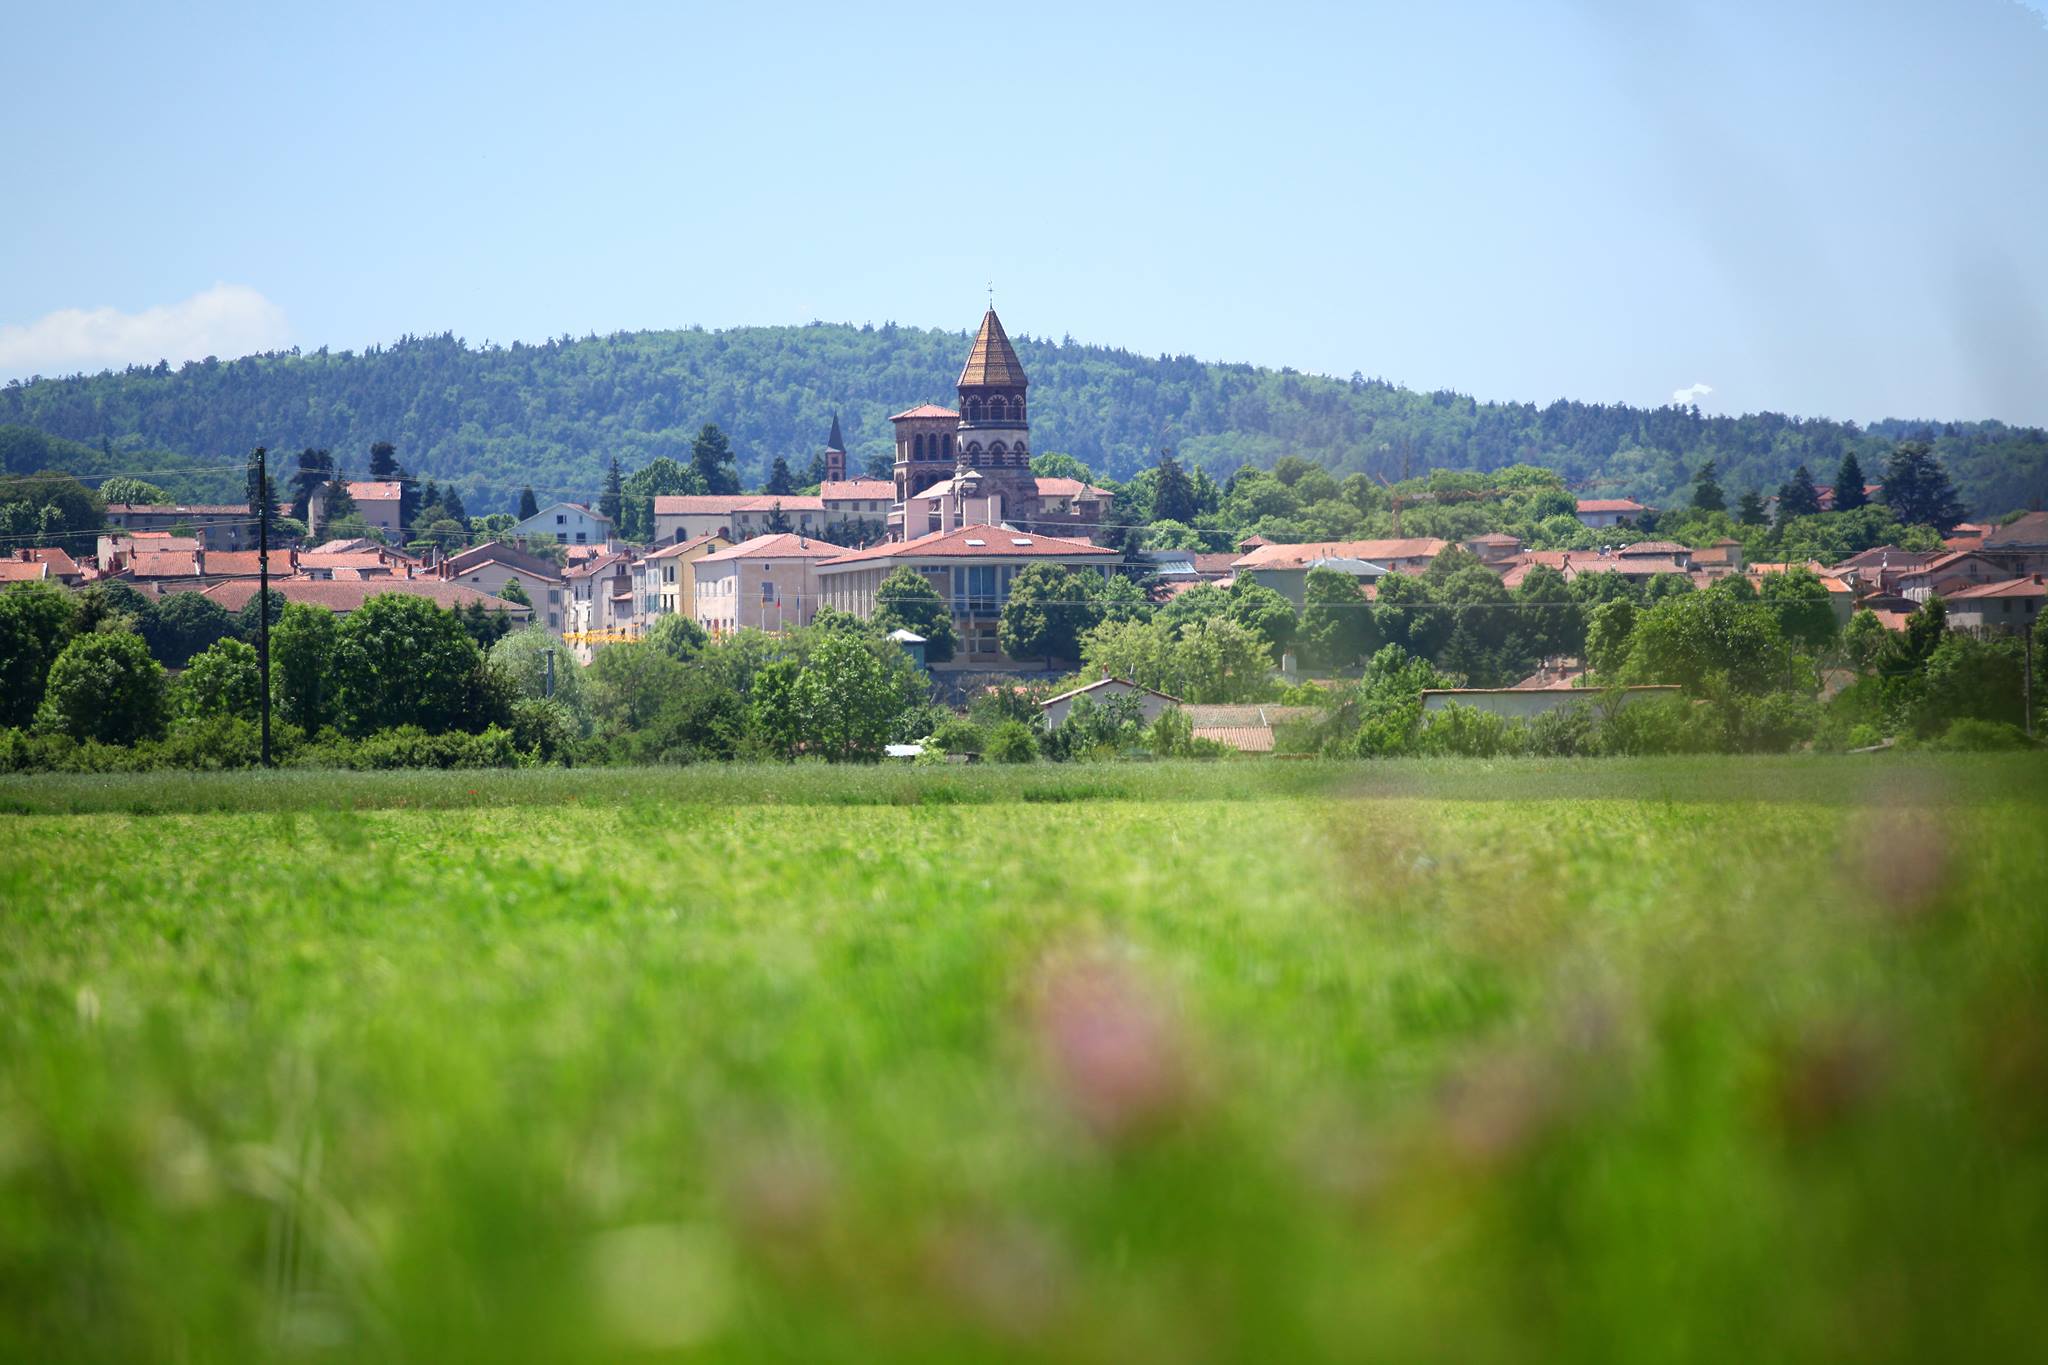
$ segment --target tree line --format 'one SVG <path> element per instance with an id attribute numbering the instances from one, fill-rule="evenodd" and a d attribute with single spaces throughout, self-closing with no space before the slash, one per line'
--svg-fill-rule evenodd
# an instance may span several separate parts
<path id="1" fill-rule="evenodd" d="M 684 464 L 703 425 L 714 423 L 733 439 L 739 477 L 748 487 L 767 483 L 778 456 L 800 468 L 840 414 L 855 469 L 881 466 L 893 456 L 887 415 L 924 399 L 947 401 L 968 339 L 966 333 L 895 326 L 812 326 L 630 332 L 475 347 L 451 335 L 412 337 L 364 351 L 287 352 L 13 383 L 0 388 L 0 422 L 84 445 L 96 472 L 210 462 L 259 441 L 280 449 L 358 450 L 387 439 L 479 511 L 511 511 L 519 488 L 595 489 L 613 456 L 632 469 L 665 458 Z M 1696 408 L 1482 402 L 1448 390 L 1421 392 L 1362 375 L 1341 379 L 1020 336 L 1013 339 L 1032 378 L 1034 446 L 1069 453 L 1107 477 L 1128 478 L 1166 448 L 1214 476 L 1296 455 L 1333 471 L 1396 479 L 1440 469 L 1490 471 L 1520 464 L 1546 464 L 1577 485 L 1665 504 L 1680 495 L 1698 466 L 1712 460 L 1733 486 L 1775 489 L 1799 466 L 1829 470 L 1848 452 L 1872 461 L 1902 439 L 1925 439 L 1951 470 L 1966 508 L 1978 514 L 2024 505 L 2048 494 L 2048 432 L 1996 423 L 1889 420 L 1869 425 L 1772 413 L 1709 417 Z M 17 474 L 60 462 L 23 463 L 0 440 L 0 462 Z"/>

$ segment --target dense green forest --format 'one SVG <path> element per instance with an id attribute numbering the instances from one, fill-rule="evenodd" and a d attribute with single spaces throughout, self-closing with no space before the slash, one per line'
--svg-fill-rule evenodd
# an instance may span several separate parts
<path id="1" fill-rule="evenodd" d="M 687 463 L 693 438 L 710 421 L 732 435 L 742 479 L 756 486 L 779 455 L 803 469 L 839 412 L 856 467 L 889 456 L 888 414 L 927 399 L 949 401 L 968 335 L 899 326 L 817 325 L 643 332 L 477 348 L 450 335 L 408 338 L 363 352 L 287 352 L 8 384 L 0 390 L 0 427 L 22 427 L 0 442 L 6 472 L 56 467 L 87 474 L 143 471 L 177 497 L 234 499 L 243 485 L 239 468 L 225 469 L 258 443 L 279 450 L 327 447 L 359 478 L 371 442 L 392 440 L 408 468 L 453 485 L 473 511 L 510 510 L 526 485 L 545 497 L 594 498 L 612 456 L 630 470 L 664 455 Z M 1868 426 L 1767 413 L 1715 418 L 1694 409 L 1558 402 L 1547 405 L 1481 402 L 1451 391 L 1419 392 L 1355 374 L 1350 380 L 1024 337 L 1015 342 L 1032 378 L 1034 447 L 1072 455 L 1103 475 L 1124 479 L 1171 447 L 1184 461 L 1218 475 L 1298 454 L 1334 470 L 1398 477 L 1437 468 L 1490 470 L 1521 462 L 1550 466 L 1585 495 L 1628 495 L 1666 504 L 1679 497 L 1699 465 L 1712 459 L 1730 492 L 1775 490 L 1799 467 L 1832 472 L 1850 449 L 1873 469 L 1900 438 L 1929 439 L 1971 513 L 1992 515 L 2048 497 L 2048 432 L 1994 422 L 1885 421 Z"/>

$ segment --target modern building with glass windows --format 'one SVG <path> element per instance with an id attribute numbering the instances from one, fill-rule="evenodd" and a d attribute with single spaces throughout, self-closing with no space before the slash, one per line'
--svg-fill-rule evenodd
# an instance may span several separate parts
<path id="1" fill-rule="evenodd" d="M 1017 574 L 1036 562 L 1109 574 L 1120 561 L 1116 551 L 1084 541 L 1018 532 L 1002 526 L 968 525 L 902 542 L 889 543 L 818 562 L 813 566 L 820 603 L 867 619 L 877 610 L 877 591 L 889 574 L 906 565 L 924 576 L 950 605 L 957 641 L 952 667 L 1015 667 L 1001 651 L 997 636 L 998 621 Z"/>

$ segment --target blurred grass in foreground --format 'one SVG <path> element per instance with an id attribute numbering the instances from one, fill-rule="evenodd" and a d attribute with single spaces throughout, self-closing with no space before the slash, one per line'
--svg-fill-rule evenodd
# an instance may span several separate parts
<path id="1" fill-rule="evenodd" d="M 13 815 L 0 828 L 0 1359 L 823 1360 L 2009 1359 L 2041 1356 L 2048 1263 L 2048 789 L 2042 764 L 1930 758 L 1881 764 L 1716 760 L 1631 764 L 1204 765 L 982 773 L 783 770 L 85 780 L 0 785 L 8 808 L 249 799 L 251 813 Z"/>

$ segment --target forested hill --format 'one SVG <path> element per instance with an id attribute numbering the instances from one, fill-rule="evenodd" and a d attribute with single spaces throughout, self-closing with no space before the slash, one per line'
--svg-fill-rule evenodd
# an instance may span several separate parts
<path id="1" fill-rule="evenodd" d="M 838 411 L 856 466 L 890 451 L 887 415 L 925 400 L 950 401 L 967 334 L 902 327 L 805 326 L 642 332 L 476 349 L 451 336 L 412 338 L 364 352 L 283 353 L 16 383 L 0 388 L 0 426 L 18 424 L 95 448 L 97 472 L 231 462 L 259 443 L 281 450 L 328 447 L 358 476 L 372 441 L 391 439 L 411 469 L 456 484 L 473 510 L 509 508 L 522 485 L 548 496 L 594 497 L 605 461 L 615 454 L 628 470 L 664 454 L 687 462 L 691 438 L 708 421 L 730 433 L 749 484 L 780 454 L 804 469 Z M 1729 490 L 1774 490 L 1802 462 L 1824 484 L 1851 447 L 1873 470 L 1897 438 L 1931 436 L 1971 512 L 1995 514 L 2048 496 L 2048 433 L 1991 422 L 1886 421 L 1871 427 L 1770 414 L 1709 418 L 1693 410 L 1576 403 L 1482 403 L 1453 392 L 1422 393 L 1354 375 L 1350 381 L 1180 357 L 1146 357 L 1105 347 L 1017 338 L 1032 381 L 1034 449 L 1072 454 L 1103 474 L 1124 478 L 1166 446 L 1217 474 L 1297 453 L 1344 472 L 1363 470 L 1394 477 L 1435 467 L 1488 469 L 1524 460 L 1557 468 L 1586 492 L 1669 500 L 1709 458 Z M 241 479 L 231 472 L 157 479 L 178 496 L 234 496 Z M 6 443 L 10 459 L 33 459 L 37 441 Z"/>

